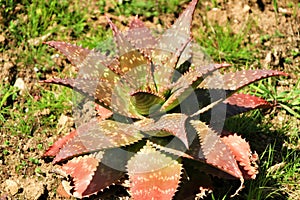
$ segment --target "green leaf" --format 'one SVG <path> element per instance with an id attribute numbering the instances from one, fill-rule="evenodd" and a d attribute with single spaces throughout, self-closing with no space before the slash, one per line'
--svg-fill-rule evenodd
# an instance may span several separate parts
<path id="1" fill-rule="evenodd" d="M 163 98 L 151 93 L 143 92 L 137 92 L 133 94 L 132 95 L 132 101 L 135 108 L 140 114 L 145 115 L 149 115 L 153 114 L 157 111 L 158 111 L 164 101 L 164 99 Z"/>

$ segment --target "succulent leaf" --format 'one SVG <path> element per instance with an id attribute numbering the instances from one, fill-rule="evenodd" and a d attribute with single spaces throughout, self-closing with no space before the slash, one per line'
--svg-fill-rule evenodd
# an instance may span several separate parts
<path id="1" fill-rule="evenodd" d="M 113 150 L 106 150 L 95 172 L 94 173 L 93 177 L 88 186 L 82 195 L 85 196 L 89 196 L 103 190 L 103 189 L 107 188 L 112 185 L 118 183 L 123 176 L 124 178 L 125 170 L 125 165 L 129 158 L 131 158 L 127 155 L 125 155 L 122 158 L 116 157 L 116 153 L 121 154 L 115 149 L 111 149 Z M 108 164 L 115 162 L 113 166 L 117 167 L 119 167 L 115 169 Z M 92 153 L 97 155 L 98 153 L 97 151 L 96 153 Z"/>
<path id="2" fill-rule="evenodd" d="M 205 106 L 210 103 L 209 92 L 214 92 L 215 96 L 215 97 L 219 97 L 220 100 L 225 99 L 225 100 L 217 104 L 213 107 L 215 115 L 213 117 L 215 122 L 221 121 L 232 116 L 247 112 L 251 110 L 262 108 L 269 108 L 273 106 L 268 102 L 263 99 L 260 98 L 252 95 L 246 94 L 239 94 L 237 93 L 233 94 L 227 98 L 226 97 L 226 91 L 221 92 L 223 91 L 222 90 L 218 91 L 217 89 L 206 90 L 198 89 L 194 92 L 197 94 L 198 99 L 205 99 L 209 102 L 203 102 L 202 106 Z M 208 110 L 203 113 L 201 113 L 201 119 L 211 119 L 212 117 L 212 110 Z M 222 113 L 225 112 L 224 115 L 219 113 Z M 217 95 L 217 93 L 218 92 L 221 94 Z"/>
<path id="3" fill-rule="evenodd" d="M 89 74 L 89 75 L 94 74 L 93 78 L 94 77 L 101 77 L 106 67 L 110 68 L 113 70 L 115 66 L 119 65 L 118 64 L 116 59 L 111 59 L 103 55 L 99 52 L 71 44 L 63 42 L 55 41 L 50 41 L 45 43 L 61 52 L 62 54 L 66 56 L 69 61 L 75 66 L 77 70 L 82 70 L 82 74 L 86 75 Z"/>
<path id="4" fill-rule="evenodd" d="M 212 89 L 220 89 L 232 91 L 235 91 L 256 81 L 266 78 L 274 76 L 288 76 L 286 73 L 274 70 L 241 70 L 243 71 L 231 72 L 227 73 L 223 75 L 217 75 L 215 74 L 211 76 L 206 77 L 203 81 L 198 87 L 199 88 Z"/>
<path id="5" fill-rule="evenodd" d="M 113 113 L 109 110 L 105 108 L 98 104 L 95 104 L 95 109 L 97 113 L 97 117 L 99 120 L 103 120 L 107 119 L 112 116 Z"/>
<path id="6" fill-rule="evenodd" d="M 170 154 L 176 156 L 186 158 L 193 159 L 193 157 L 187 154 L 182 151 L 181 151 L 171 148 L 159 145 L 155 143 L 149 141 L 149 144 L 157 150 L 162 151 L 162 152 Z"/>
<path id="7" fill-rule="evenodd" d="M 93 151 L 97 151 L 106 149 L 111 148 L 125 146 L 131 144 L 140 140 L 144 137 L 139 131 L 133 124 L 127 124 L 115 121 L 109 120 L 100 121 L 96 119 L 93 119 L 77 128 L 77 135 L 65 144 L 58 154 L 56 156 L 53 162 L 59 162 L 70 157 L 86 153 Z"/>
<path id="8" fill-rule="evenodd" d="M 73 196 L 80 198 L 84 197 L 84 195 L 83 194 L 88 187 L 97 168 L 102 158 L 103 154 L 103 152 L 98 152 L 97 157 L 92 154 L 91 155 L 87 155 L 74 158 L 61 166 L 61 167 L 57 169 L 59 173 L 63 174 L 67 174 L 71 176 L 72 180 L 72 181 L 74 185 L 72 190 L 74 190 Z M 64 188 L 69 192 L 72 192 L 67 190 L 69 190 L 69 188 L 68 188 Z"/>
<path id="9" fill-rule="evenodd" d="M 157 65 L 163 65 L 166 61 L 170 60 L 177 51 L 187 44 L 191 37 L 191 27 L 192 17 L 196 6 L 198 1 L 197 0 L 193 0 L 175 22 L 172 26 L 172 27 L 165 31 L 165 32 L 161 37 L 159 40 L 155 49 L 164 50 L 161 53 L 156 56 L 153 56 L 153 63 Z M 187 60 L 190 56 L 190 52 L 189 48 L 186 48 L 186 52 L 183 52 L 181 56 L 182 56 Z M 175 37 L 178 41 L 177 42 L 173 42 Z M 185 54 L 189 54 L 186 57 Z M 181 65 L 181 62 L 177 63 Z"/>
<path id="10" fill-rule="evenodd" d="M 161 97 L 151 93 L 143 92 L 138 92 L 134 94 L 132 94 L 133 99 L 132 101 L 134 106 L 139 113 L 143 115 L 149 115 L 154 113 L 159 109 L 161 104 L 164 102 L 164 98 Z"/>
<path id="11" fill-rule="evenodd" d="M 170 89 L 170 85 L 172 84 L 172 80 L 176 79 L 176 76 L 178 76 L 177 71 L 178 70 L 174 70 L 174 68 L 182 57 L 183 53 L 187 47 L 189 44 L 190 46 L 191 39 L 185 41 L 185 43 L 175 52 L 168 58 L 166 58 L 166 60 L 161 67 L 161 65 L 156 65 L 154 69 L 154 74 L 153 74 L 157 89 L 158 88 L 158 93 L 163 93 L 167 90 Z M 161 53 L 158 49 L 155 53 L 159 53 L 161 57 Z"/>
<path id="12" fill-rule="evenodd" d="M 76 66 L 82 63 L 91 52 L 91 50 L 71 44 L 63 42 L 55 41 L 49 41 L 44 43 L 56 49 L 66 56 L 71 63 Z"/>
<path id="13" fill-rule="evenodd" d="M 42 80 L 39 82 L 44 83 L 56 84 L 65 86 L 73 89 L 75 84 L 75 79 L 69 78 L 59 79 L 61 78 L 51 78 L 53 79 Z"/>
<path id="14" fill-rule="evenodd" d="M 179 184 L 179 181 L 182 168 L 182 165 L 156 150 L 148 144 L 135 155 L 128 162 L 127 168 L 130 182 L 130 192 L 133 199 L 156 199 L 160 200 L 171 199 L 174 195 L 176 191 Z"/>
<path id="15" fill-rule="evenodd" d="M 204 157 L 208 163 L 213 165 L 230 174 L 235 177 L 239 178 L 243 178 L 242 174 L 231 151 L 224 143 L 220 138 L 217 133 L 210 128 L 204 123 L 198 120 L 192 120 L 191 123 L 197 132 L 201 143 L 202 153 L 199 154 L 199 158 Z"/>
<path id="16" fill-rule="evenodd" d="M 159 92 L 164 92 L 169 84 L 171 84 L 172 78 L 174 73 L 174 69 L 178 67 L 187 60 L 191 57 L 190 43 L 191 39 L 191 34 L 190 27 L 191 29 L 192 16 L 198 1 L 197 0 L 193 0 L 187 8 L 175 22 L 170 29 L 167 30 L 159 39 L 156 46 L 152 50 L 151 60 L 155 67 L 154 74 L 154 78 Z M 178 42 L 173 42 L 175 36 Z"/>
<path id="17" fill-rule="evenodd" d="M 83 78 L 79 79 L 79 78 L 75 79 L 71 78 L 62 79 L 56 78 L 52 78 L 52 79 L 41 81 L 43 83 L 49 83 L 62 85 L 71 88 L 80 93 L 87 96 L 92 99 L 95 100 L 102 105 L 107 108 L 111 108 L 111 96 L 114 83 L 112 83 L 106 80 L 88 79 Z"/>
<path id="18" fill-rule="evenodd" d="M 223 104 L 224 104 L 227 106 L 226 117 L 229 117 L 242 113 L 255 109 L 262 108 L 270 108 L 272 105 L 268 102 L 265 100 L 255 96 L 248 94 L 233 94 L 224 101 L 223 100 Z"/>
<path id="19" fill-rule="evenodd" d="M 184 145 L 188 148 L 188 144 L 187 133 L 185 127 L 185 123 L 188 116 L 184 114 L 178 113 L 174 113 L 172 114 L 167 114 L 162 116 L 159 120 L 152 124 L 148 124 L 148 125 L 141 128 L 141 130 L 147 133 L 148 132 L 156 132 L 157 130 L 158 135 L 160 131 L 166 131 L 180 139 Z M 156 134 L 154 133 L 155 136 L 157 133 Z"/>
<path id="20" fill-rule="evenodd" d="M 57 155 L 62 147 L 69 141 L 77 135 L 77 134 L 76 130 L 71 131 L 69 134 L 65 135 L 67 136 L 62 137 L 56 141 L 53 145 L 51 145 L 43 155 L 45 157 L 53 157 Z"/>
<path id="21" fill-rule="evenodd" d="M 231 151 L 234 155 L 238 163 L 241 168 L 243 173 L 243 177 L 245 177 L 245 179 L 255 179 L 256 175 L 258 172 L 256 161 L 258 160 L 258 156 L 256 153 L 252 154 L 249 144 L 243 139 L 239 136 L 235 134 L 225 136 L 221 138 L 221 139 Z"/>
<path id="22" fill-rule="evenodd" d="M 244 180 L 243 174 L 238 165 L 234 154 L 228 146 L 222 141 L 220 137 L 218 137 L 217 133 L 210 128 L 204 123 L 198 120 L 192 120 L 191 123 L 197 132 L 201 143 L 202 148 L 202 152 L 199 152 L 200 155 L 203 154 L 206 160 L 206 162 L 210 164 L 239 179 L 241 183 L 240 187 L 236 191 L 231 197 L 237 195 L 239 191 L 243 188 Z"/>
<path id="23" fill-rule="evenodd" d="M 113 31 L 114 38 L 118 48 L 119 60 L 120 64 L 118 73 L 123 74 L 138 66 L 143 65 L 148 63 L 148 61 L 143 54 L 138 51 L 128 40 L 123 33 L 122 34 L 107 16 L 108 23 Z"/>
<path id="24" fill-rule="evenodd" d="M 215 64 L 211 65 L 198 67 L 192 68 L 191 67 L 190 71 L 181 76 L 176 83 L 174 83 L 171 91 L 171 95 L 170 96 L 162 106 L 161 110 L 165 110 L 166 111 L 170 110 L 178 105 L 179 105 L 179 103 L 193 92 L 195 87 L 195 83 L 206 74 L 213 71 L 218 69 L 221 68 L 229 66 L 228 64 Z"/>
<path id="25" fill-rule="evenodd" d="M 155 37 L 152 34 L 150 30 L 145 26 L 143 22 L 136 17 L 130 22 L 129 29 L 126 33 L 126 37 L 133 46 L 137 48 L 140 52 L 142 52 L 145 57 L 150 58 L 150 54 L 151 54 L 150 48 L 151 48 L 156 45 L 157 41 Z"/>
<path id="26" fill-rule="evenodd" d="M 125 173 L 111 168 L 100 162 L 104 159 L 107 154 L 101 151 L 92 154 L 78 157 L 74 158 L 61 166 L 56 170 L 63 175 L 66 174 L 70 175 L 71 179 L 68 185 L 64 184 L 64 188 L 67 192 L 72 194 L 74 197 L 79 198 L 88 197 L 92 195 L 97 193 L 102 190 L 117 182 Z M 69 188 L 71 185 L 71 190 Z"/>
<path id="27" fill-rule="evenodd" d="M 149 105 L 144 105 L 149 108 L 155 104 L 159 104 L 164 101 L 164 97 L 157 93 L 156 92 L 155 85 L 153 81 L 151 65 L 140 65 L 131 70 L 122 76 L 122 78 L 116 85 L 113 94 L 112 104 L 115 111 L 123 115 L 128 117 L 141 119 L 144 111 L 142 109 L 140 114 L 139 111 L 142 105 L 140 105 L 137 98 L 142 99 L 141 93 L 149 97 L 155 101 L 148 101 L 143 104 L 150 103 Z"/>

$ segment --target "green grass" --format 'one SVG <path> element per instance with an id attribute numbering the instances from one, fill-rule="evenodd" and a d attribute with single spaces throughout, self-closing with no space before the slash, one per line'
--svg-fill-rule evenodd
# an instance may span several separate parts
<path id="1" fill-rule="evenodd" d="M 156 17 L 163 13 L 171 13 L 178 12 L 178 7 L 181 3 L 188 2 L 185 0 L 169 0 L 171 1 L 163 0 L 152 0 L 148 1 L 144 0 L 124 0 L 118 1 L 110 0 L 108 1 L 100 1 L 99 3 L 102 7 L 107 4 L 112 4 L 113 6 L 112 13 L 119 15 L 131 16 L 140 15 L 147 17 L 147 18 Z"/>
<path id="2" fill-rule="evenodd" d="M 277 15 L 278 12 L 278 4 L 277 0 L 273 0 L 272 2 L 274 10 Z"/>
<path id="3" fill-rule="evenodd" d="M 276 151 L 274 145 L 269 145 L 261 156 L 262 163 L 261 164 L 261 170 L 256 180 L 250 182 L 249 191 L 250 191 L 249 195 L 246 199 L 282 199 L 286 193 L 292 192 L 300 189 L 298 184 L 300 179 L 299 174 L 299 162 L 300 160 L 298 156 L 296 151 L 292 150 L 280 149 L 283 151 Z M 279 154 L 281 162 L 274 160 L 275 154 Z M 285 189 L 289 188 L 290 191 Z"/>
<path id="4" fill-rule="evenodd" d="M 5 132 L 15 135 L 22 134 L 32 136 L 36 129 L 43 127 L 55 128 L 60 114 L 70 112 L 71 108 L 71 102 L 72 92 L 70 89 L 66 88 L 52 89 L 55 91 L 51 91 L 40 88 L 40 96 L 39 100 L 35 100 L 33 96 L 29 94 L 19 95 L 16 88 L 11 86 L 3 96 L 6 96 L 2 100 L 7 100 L 11 97 L 13 101 L 18 101 L 21 103 L 7 106 L 0 110 L 0 124 Z M 54 86 L 56 88 L 59 86 Z M 55 93 L 59 91 L 59 93 Z"/>
<path id="5" fill-rule="evenodd" d="M 20 13 L 19 17 L 17 16 L 16 20 L 11 20 L 9 23 L 9 30 L 19 42 L 25 40 L 43 35 L 47 33 L 52 33 L 61 32 L 60 36 L 62 36 L 69 31 L 72 32 L 68 34 L 72 34 L 77 37 L 83 32 L 86 19 L 85 12 L 86 14 L 86 8 L 79 8 L 76 3 L 70 6 L 69 1 L 65 0 L 58 1 L 58 0 L 52 1 L 34 1 L 30 4 L 25 4 L 23 8 L 24 13 Z M 26 14 L 27 18 L 20 18 Z M 63 31 L 64 28 L 68 30 L 68 31 Z M 75 11 L 71 11 L 72 8 Z"/>
<path id="6" fill-rule="evenodd" d="M 245 65 L 250 62 L 253 62 L 254 58 L 253 53 L 249 47 L 244 47 L 244 42 L 249 28 L 250 28 L 251 24 L 248 25 L 242 30 L 239 33 L 235 34 L 229 25 L 224 27 L 217 25 L 213 25 L 206 21 L 206 26 L 199 28 L 199 34 L 196 38 L 199 44 L 204 48 L 207 53 L 213 57 L 213 59 L 219 62 L 225 61 L 229 63 L 233 63 L 237 65 Z"/>
<path id="7" fill-rule="evenodd" d="M 100 45 L 112 35 L 102 23 L 97 24 L 96 20 L 92 20 L 92 9 L 98 16 L 108 12 L 114 15 L 141 15 L 148 19 L 168 13 L 179 12 L 177 8 L 188 1 L 173 0 L 169 1 L 163 0 L 139 1 L 135 0 L 121 1 L 97 1 L 96 6 L 89 9 L 90 3 L 83 7 L 79 0 L 71 4 L 66 0 L 40 1 L 35 0 L 31 2 L 24 0 L 18 2 L 11 0 L 0 0 L 0 5 L 3 22 L 0 27 L 8 41 L 6 45 L 0 44 L 0 52 L 9 52 L 9 56 L 15 60 L 18 71 L 27 70 L 34 72 L 33 68 L 37 68 L 38 72 L 32 74 L 30 83 L 35 82 L 30 90 L 21 95 L 17 89 L 9 84 L 0 83 L 0 125 L 2 134 L 13 135 L 22 138 L 35 138 L 39 143 L 32 148 L 42 151 L 50 145 L 34 135 L 43 134 L 55 135 L 57 123 L 61 114 L 72 113 L 72 90 L 57 86 L 48 86 L 36 83 L 38 80 L 48 78 L 52 76 L 66 76 L 71 72 L 67 71 L 69 64 L 63 58 L 55 59 L 50 57 L 57 52 L 42 44 L 43 40 L 62 40 L 71 42 L 91 48 L 106 48 Z M 257 83 L 244 90 L 276 104 L 273 109 L 265 111 L 256 111 L 232 118 L 226 122 L 229 129 L 244 135 L 254 147 L 260 147 L 260 173 L 256 180 L 246 182 L 246 187 L 242 193 L 246 199 L 282 198 L 300 191 L 299 184 L 300 179 L 299 164 L 299 124 L 297 127 L 300 117 L 300 81 L 283 83 L 279 88 L 278 82 L 285 82 L 286 78 L 277 79 L 271 78 Z M 231 63 L 237 68 L 245 68 L 257 61 L 253 44 L 245 45 L 246 35 L 253 24 L 247 24 L 243 30 L 235 34 L 229 25 L 223 27 L 206 22 L 205 27 L 200 28 L 196 37 L 199 43 L 216 62 L 225 61 Z M 31 157 L 26 160 L 20 160 L 15 170 L 20 171 L 33 163 L 37 174 L 44 173 L 38 167 L 40 160 L 36 157 Z M 4 157 L 9 154 L 8 148 L 19 148 L 11 145 L 9 140 L 5 140 L 2 144 Z M 267 41 L 274 37 L 284 37 L 278 31 L 277 35 L 262 35 L 261 41 Z M 291 63 L 294 57 L 299 57 L 299 51 L 291 50 L 292 59 L 287 60 L 287 64 Z M 271 143 L 266 145 L 266 143 L 258 144 L 262 141 L 261 134 L 271 139 Z M 283 119 L 280 123 L 273 125 L 271 121 L 283 115 Z M 226 199 L 228 195 L 218 197 L 213 194 L 212 199 Z M 113 7 L 105 11 L 105 6 L 110 3 Z M 277 1 L 273 0 L 273 6 L 277 11 Z M 217 6 L 217 1 L 211 1 Z M 295 72 L 298 77 L 300 72 Z M 47 35 L 46 39 L 41 38 Z M 35 45 L 33 41 L 38 41 Z"/>
<path id="8" fill-rule="evenodd" d="M 261 81 L 256 84 L 252 84 L 249 89 L 253 89 L 251 93 L 257 96 L 259 96 L 270 102 L 274 102 L 279 108 L 283 109 L 289 113 L 291 115 L 299 119 L 300 119 L 300 79 L 292 88 L 291 86 L 290 90 L 278 91 L 276 87 L 275 88 L 276 82 L 274 78 L 273 79 L 269 79 Z"/>

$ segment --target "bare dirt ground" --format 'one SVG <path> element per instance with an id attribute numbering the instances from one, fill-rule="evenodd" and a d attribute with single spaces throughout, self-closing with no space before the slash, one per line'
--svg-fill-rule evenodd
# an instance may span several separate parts
<path id="1" fill-rule="evenodd" d="M 250 20 L 254 24 L 247 33 L 247 38 L 244 42 L 245 46 L 250 43 L 255 44 L 252 48 L 256 50 L 255 55 L 260 62 L 270 66 L 274 69 L 283 70 L 291 75 L 293 82 L 300 78 L 293 75 L 295 71 L 299 71 L 300 59 L 299 55 L 292 54 L 292 52 L 300 52 L 300 14 L 299 7 L 295 9 L 288 6 L 288 2 L 293 2 L 296 6 L 299 1 L 278 1 L 277 11 L 274 7 L 271 0 L 229 0 L 219 2 L 217 7 L 209 10 L 204 9 L 208 6 L 213 7 L 212 2 L 204 1 L 199 5 L 194 17 L 194 21 L 195 33 L 198 27 L 203 26 L 208 23 L 217 23 L 222 26 L 229 25 L 236 34 L 245 27 L 246 22 Z M 1 142 L 0 147 L 0 199 L 63 199 L 67 197 L 59 194 L 59 177 L 54 173 L 52 164 L 46 160 L 40 159 L 46 147 L 40 150 L 30 148 L 42 143 L 47 144 L 57 138 L 57 133 L 54 134 L 50 132 L 46 134 L 39 129 L 37 120 L 37 127 L 32 129 L 34 137 L 27 137 L 16 135 L 3 134 L 0 127 Z M 24 67 L 22 62 L 16 62 L 17 53 L 28 47 L 15 44 L 9 44 L 14 47 L 5 52 L 1 52 L 0 73 L 0 78 L 9 84 L 14 85 L 17 78 L 22 78 L 31 94 L 38 94 L 38 90 L 32 82 L 33 66 Z M 154 18 L 152 22 L 145 23 L 153 27 L 161 27 L 172 24 L 175 15 L 169 14 Z M 73 125 L 72 118 L 68 113 L 64 113 L 61 118 L 62 122 L 57 126 L 61 126 L 60 134 L 66 134 Z M 21 167 L 23 161 L 31 158 L 37 158 L 39 161 L 38 167 L 42 173 L 36 173 L 36 164 L 33 162 L 28 162 Z M 0 37 L 0 43 L 5 44 L 15 42 L 5 38 L 5 31 Z M 48 115 L 46 109 L 36 113 L 36 120 Z M 119 188 L 115 188 L 113 193 L 121 195 L 124 191 Z M 95 23 L 104 24 L 103 18 L 99 16 Z M 115 19 L 121 20 L 125 18 L 124 16 L 116 16 Z M 64 65 L 67 61 L 61 60 L 59 64 Z M 7 146 L 2 145 L 6 141 L 11 143 Z M 165 24 L 162 25 L 156 24 L 162 20 Z M 50 72 L 45 76 L 52 76 L 54 72 Z M 289 58 L 289 63 L 283 62 Z M 9 152 L 4 155 L 4 149 Z M 107 196 L 101 197 L 108 200 Z M 23 102 L 12 102 L 15 104 Z M 253 63 L 254 68 L 257 63 Z"/>

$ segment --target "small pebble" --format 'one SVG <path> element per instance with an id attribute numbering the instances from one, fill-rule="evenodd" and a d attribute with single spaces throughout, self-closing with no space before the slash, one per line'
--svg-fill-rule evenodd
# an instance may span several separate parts
<path id="1" fill-rule="evenodd" d="M 19 190 L 19 186 L 18 183 L 12 180 L 9 179 L 5 181 L 5 184 L 8 191 L 11 195 L 13 195 L 17 194 Z"/>
<path id="2" fill-rule="evenodd" d="M 23 94 L 26 89 L 26 86 L 24 80 L 21 78 L 17 78 L 15 83 L 14 86 L 15 87 L 19 89 L 20 90 L 20 94 Z"/>

